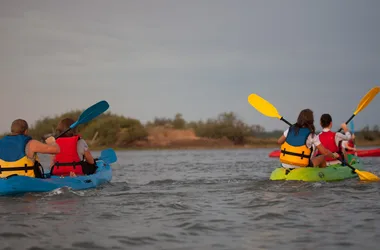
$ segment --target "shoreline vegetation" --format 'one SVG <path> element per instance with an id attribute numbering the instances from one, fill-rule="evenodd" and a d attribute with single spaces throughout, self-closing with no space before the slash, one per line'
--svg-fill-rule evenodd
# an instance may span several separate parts
<path id="1" fill-rule="evenodd" d="M 260 125 L 250 125 L 245 123 L 238 117 L 236 113 L 230 112 L 221 113 L 215 118 L 197 121 L 186 121 L 179 112 L 172 118 L 161 118 L 157 117 L 143 125 L 139 120 L 114 114 L 110 112 L 106 112 L 87 124 L 80 125 L 77 129 L 79 133 L 87 142 L 93 150 L 99 150 L 112 147 L 116 150 L 146 150 L 169 149 L 215 149 L 264 148 L 280 148 L 276 141 L 281 135 L 283 131 L 278 130 L 272 131 L 267 131 Z M 75 110 L 51 117 L 45 117 L 35 122 L 30 128 L 29 134 L 35 139 L 42 140 L 53 133 L 60 119 L 68 117 L 77 120 L 83 110 Z M 372 146 L 380 146 L 380 135 L 379 126 L 375 125 L 371 129 L 368 125 L 359 131 L 355 132 L 357 147 Z"/>

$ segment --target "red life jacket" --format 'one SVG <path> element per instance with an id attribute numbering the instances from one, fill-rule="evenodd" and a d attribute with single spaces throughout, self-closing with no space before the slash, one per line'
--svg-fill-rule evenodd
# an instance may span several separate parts
<path id="1" fill-rule="evenodd" d="M 339 148 L 336 144 L 335 139 L 336 132 L 329 131 L 327 132 L 322 131 L 322 133 L 318 135 L 321 143 L 325 148 L 329 150 L 333 153 L 337 153 L 341 155 L 341 152 Z M 331 157 L 325 157 L 325 158 L 326 161 L 330 161 L 337 160 Z"/>
<path id="2" fill-rule="evenodd" d="M 84 175 L 82 168 L 81 161 L 78 155 L 77 150 L 77 143 L 80 138 L 78 135 L 70 137 L 62 137 L 57 139 L 56 142 L 60 147 L 60 153 L 55 155 L 54 160 L 54 164 L 51 170 L 52 175 L 66 176 L 70 175 L 70 172 L 74 172 L 77 175 Z"/>

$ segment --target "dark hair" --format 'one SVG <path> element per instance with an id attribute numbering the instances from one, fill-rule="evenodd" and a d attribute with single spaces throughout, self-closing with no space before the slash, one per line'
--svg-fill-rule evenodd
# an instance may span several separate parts
<path id="1" fill-rule="evenodd" d="M 17 119 L 13 121 L 11 125 L 11 133 L 14 134 L 24 134 L 25 132 L 28 128 L 28 124 L 25 120 L 21 119 Z"/>
<path id="2" fill-rule="evenodd" d="M 64 118 L 66 119 L 62 119 L 58 124 L 56 130 L 57 134 L 60 134 L 68 129 L 74 122 L 74 120 L 70 118 Z M 70 130 L 63 135 L 63 137 L 70 137 L 75 135 L 76 133 L 76 132 L 75 128 Z"/>
<path id="3" fill-rule="evenodd" d="M 297 123 L 295 125 L 294 131 L 297 136 L 298 133 L 300 128 L 309 128 L 313 136 L 315 133 L 314 120 L 313 111 L 309 109 L 305 109 L 301 111 L 297 119 Z"/>
<path id="4" fill-rule="evenodd" d="M 320 123 L 323 129 L 324 128 L 325 128 L 329 126 L 332 121 L 332 118 L 330 114 L 323 114 L 320 119 Z"/>

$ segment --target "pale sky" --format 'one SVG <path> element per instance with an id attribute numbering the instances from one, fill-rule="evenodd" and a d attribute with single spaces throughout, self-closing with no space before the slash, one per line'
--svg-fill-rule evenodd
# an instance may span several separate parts
<path id="1" fill-rule="evenodd" d="M 249 93 L 257 93 L 275 105 L 283 116 L 293 122 L 301 109 L 310 108 L 314 111 L 316 122 L 325 111 L 332 114 L 335 127 L 350 117 L 361 98 L 371 87 L 380 85 L 380 1 L 374 0 L 320 0 L 278 1 L 230 0 L 119 0 L 56 0 L 1 0 L 0 5 L 0 102 L 1 108 L 0 132 L 7 132 L 12 121 L 18 118 L 24 118 L 31 124 L 41 117 L 59 114 L 72 109 L 84 109 L 103 99 L 108 101 L 112 112 L 146 122 L 156 117 L 173 117 L 179 111 L 187 121 L 216 117 L 220 112 L 233 111 L 248 124 L 260 124 L 268 130 L 287 128 L 281 121 L 263 116 L 247 103 Z M 380 124 L 380 94 L 370 105 L 355 118 L 355 127 L 360 128 L 367 124 L 371 125 Z"/>

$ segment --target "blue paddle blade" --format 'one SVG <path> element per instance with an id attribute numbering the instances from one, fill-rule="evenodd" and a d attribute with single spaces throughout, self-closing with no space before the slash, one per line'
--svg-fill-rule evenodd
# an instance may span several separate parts
<path id="1" fill-rule="evenodd" d="M 88 122 L 105 112 L 109 107 L 109 106 L 108 102 L 103 100 L 93 105 L 85 110 L 80 116 L 77 121 L 70 126 L 70 129 L 72 129 L 81 124 Z"/>
<path id="2" fill-rule="evenodd" d="M 354 123 L 352 119 L 349 124 L 349 126 L 351 133 L 354 133 Z"/>
<path id="3" fill-rule="evenodd" d="M 113 163 L 117 161 L 117 157 L 115 151 L 111 148 L 107 149 L 106 149 L 102 151 L 101 150 L 101 154 L 99 158 L 99 159 L 104 161 L 105 163 L 109 164 Z"/>

